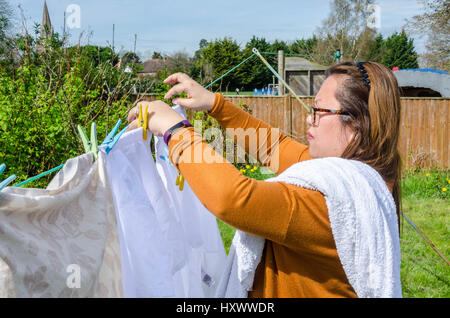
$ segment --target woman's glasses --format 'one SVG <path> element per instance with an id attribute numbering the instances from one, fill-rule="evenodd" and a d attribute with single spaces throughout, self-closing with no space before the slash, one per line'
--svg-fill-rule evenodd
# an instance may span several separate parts
<path id="1" fill-rule="evenodd" d="M 319 124 L 320 120 L 320 115 L 317 114 L 317 112 L 324 112 L 339 115 L 345 115 L 349 116 L 351 115 L 349 112 L 341 110 L 334 110 L 322 108 L 311 106 L 311 111 L 310 115 L 312 116 L 312 121 L 313 125 L 317 126 Z"/>

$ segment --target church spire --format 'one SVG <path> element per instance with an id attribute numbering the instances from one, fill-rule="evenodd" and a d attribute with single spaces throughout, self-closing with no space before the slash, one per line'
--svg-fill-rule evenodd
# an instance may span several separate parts
<path id="1" fill-rule="evenodd" d="M 49 39 L 52 37 L 53 33 L 53 28 L 51 22 L 50 17 L 47 6 L 46 1 L 44 1 L 43 16 L 40 31 L 41 38 L 44 38 Z"/>

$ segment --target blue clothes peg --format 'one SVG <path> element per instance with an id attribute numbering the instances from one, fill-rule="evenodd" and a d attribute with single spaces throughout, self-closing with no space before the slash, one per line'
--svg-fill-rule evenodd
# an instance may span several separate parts
<path id="1" fill-rule="evenodd" d="M 168 162 L 168 164 L 174 167 L 175 167 L 167 156 L 160 155 L 160 157 L 159 155 L 160 159 L 164 160 L 164 161 Z"/>
<path id="2" fill-rule="evenodd" d="M 11 175 L 5 180 L 0 183 L 0 191 L 2 190 L 9 185 L 12 181 L 16 179 L 16 175 Z M 3 162 L 0 166 L 0 173 L 1 175 L 6 168 L 6 166 Z"/>
<path id="3" fill-rule="evenodd" d="M 111 131 L 106 137 L 104 141 L 103 141 L 101 145 L 106 145 L 111 142 L 112 142 L 117 131 L 120 126 L 121 122 L 121 120 L 119 119 L 114 127 Z"/>
<path id="4" fill-rule="evenodd" d="M 119 119 L 118 121 L 111 132 L 110 132 L 101 145 L 105 145 L 107 146 L 105 150 L 108 155 L 114 146 L 118 141 L 122 135 L 126 132 L 129 127 L 129 126 L 124 127 L 116 136 L 115 134 L 120 126 L 121 120 Z"/>
<path id="5" fill-rule="evenodd" d="M 0 183 L 0 191 L 1 191 L 6 187 L 13 181 L 16 179 L 16 175 L 11 175 L 11 176 L 7 178 L 7 179 Z"/>

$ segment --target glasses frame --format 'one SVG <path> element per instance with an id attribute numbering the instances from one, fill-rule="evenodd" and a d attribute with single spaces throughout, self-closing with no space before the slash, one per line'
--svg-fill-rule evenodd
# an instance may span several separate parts
<path id="1" fill-rule="evenodd" d="M 335 110 L 323 108 L 315 107 L 316 106 L 311 106 L 311 111 L 310 113 L 312 117 L 312 122 L 314 125 L 318 125 L 320 116 L 318 116 L 317 117 L 316 112 L 323 112 L 330 113 L 338 115 L 344 115 L 351 116 L 351 114 L 349 112 L 341 110 Z"/>

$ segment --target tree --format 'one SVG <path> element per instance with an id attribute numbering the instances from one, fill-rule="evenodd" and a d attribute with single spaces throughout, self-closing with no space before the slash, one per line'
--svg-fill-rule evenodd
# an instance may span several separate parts
<path id="1" fill-rule="evenodd" d="M 167 64 L 166 64 L 168 72 L 171 74 L 178 72 L 188 73 L 190 72 L 193 61 L 189 54 L 183 51 L 178 51 L 170 55 L 169 55 L 167 60 Z"/>
<path id="2" fill-rule="evenodd" d="M 216 78 L 222 75 L 241 62 L 242 62 L 243 58 L 240 48 L 236 41 L 235 41 L 230 38 L 226 37 L 222 39 L 217 39 L 213 42 L 208 43 L 206 47 L 202 49 L 202 64 L 208 63 L 212 66 Z M 237 69 L 226 76 L 217 84 L 220 90 L 225 89 L 229 89 L 229 90 L 241 87 L 245 76 L 241 69 Z"/>
<path id="3" fill-rule="evenodd" d="M 289 51 L 292 53 L 296 54 L 303 55 L 307 58 L 311 57 L 314 53 L 314 51 L 318 41 L 316 35 L 312 35 L 314 36 L 311 38 L 306 39 L 296 40 L 292 43 L 291 43 Z"/>
<path id="4" fill-rule="evenodd" d="M 284 41 L 276 40 L 272 43 L 271 43 L 269 48 L 270 52 L 278 52 L 279 50 L 283 50 L 285 54 L 286 53 L 290 53 L 290 48 L 288 44 Z"/>
<path id="5" fill-rule="evenodd" d="M 207 61 L 203 59 L 203 50 L 208 46 L 209 42 L 205 39 L 201 39 L 199 43 L 199 49 L 195 51 L 193 58 L 193 62 L 189 71 L 189 75 L 203 85 L 205 85 L 213 81 L 215 77 L 214 71 L 212 65 Z"/>
<path id="6" fill-rule="evenodd" d="M 321 64 L 328 65 L 334 63 L 334 52 L 339 48 L 343 55 L 342 59 L 349 59 L 353 60 L 358 59 L 365 60 L 364 51 L 367 51 L 368 43 L 372 41 L 376 35 L 375 31 L 371 29 L 367 26 L 368 6 L 373 3 L 373 0 L 334 0 L 331 5 L 331 12 L 329 16 L 316 31 L 318 39 L 314 54 L 314 60 Z"/>
<path id="7" fill-rule="evenodd" d="M 386 39 L 384 44 L 385 48 L 385 51 L 382 58 L 381 63 L 389 68 L 395 67 L 404 68 L 418 68 L 417 55 L 414 49 L 413 39 L 408 39 L 408 38 L 404 30 L 400 33 L 395 33 Z"/>
<path id="8" fill-rule="evenodd" d="M 383 57 L 386 53 L 386 48 L 383 37 L 380 33 L 379 35 L 377 35 L 373 42 L 370 43 L 368 49 L 367 60 L 382 63 L 382 59 Z"/>
<path id="9" fill-rule="evenodd" d="M 12 27 L 11 18 L 13 11 L 9 4 L 6 0 L 0 0 L 0 67 L 9 68 L 13 62 L 13 53 L 14 55 L 12 41 L 10 34 Z"/>
<path id="10" fill-rule="evenodd" d="M 121 67 L 125 67 L 126 65 L 131 63 L 135 64 L 137 63 L 141 63 L 139 56 L 133 52 L 127 52 L 122 56 L 121 61 Z"/>
<path id="11" fill-rule="evenodd" d="M 450 2 L 447 0 L 422 0 L 418 1 L 423 4 L 423 14 L 415 16 L 411 19 L 407 21 L 406 29 L 413 34 L 427 37 L 427 42 L 426 47 L 427 51 L 422 57 L 427 67 L 438 68 L 450 71 Z"/>
<path id="12" fill-rule="evenodd" d="M 161 53 L 156 51 L 154 51 L 151 58 L 154 59 L 163 59 L 163 57 Z"/>
<path id="13" fill-rule="evenodd" d="M 247 61 L 242 67 L 242 72 L 246 74 L 245 80 L 243 84 L 247 89 L 259 88 L 263 87 L 272 82 L 272 74 L 268 68 L 261 62 L 259 58 L 255 57 Z M 257 48 L 259 52 L 266 52 L 270 51 L 271 44 L 267 42 L 265 38 L 260 38 L 253 36 L 251 40 L 248 42 L 243 50 L 243 55 L 245 58 L 251 55 L 253 48 Z"/>

